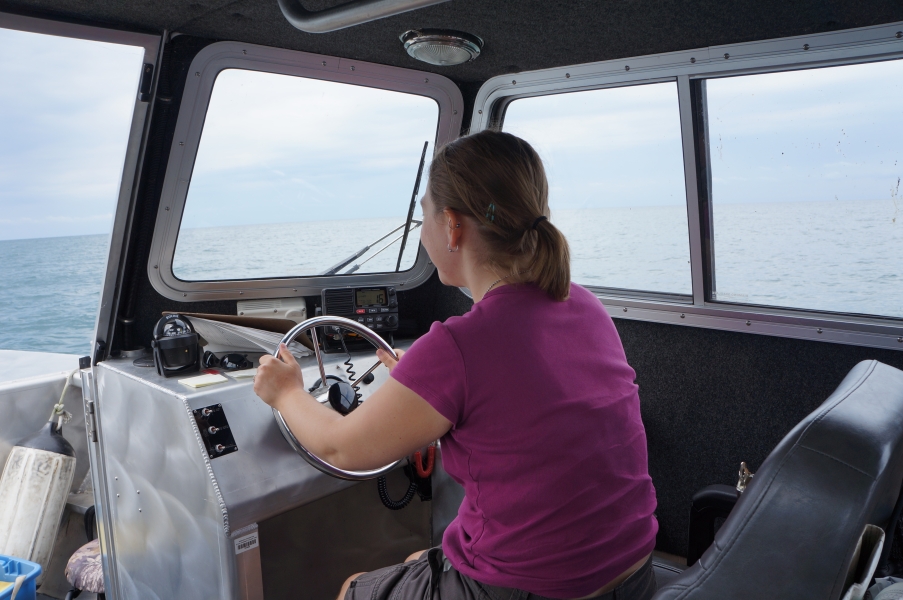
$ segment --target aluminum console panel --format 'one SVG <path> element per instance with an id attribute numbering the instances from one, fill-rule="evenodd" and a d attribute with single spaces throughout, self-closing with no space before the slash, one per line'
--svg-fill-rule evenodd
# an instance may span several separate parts
<path id="1" fill-rule="evenodd" d="M 106 578 L 119 584 L 112 596 L 121 599 L 158 599 L 185 598 L 210 599 L 235 597 L 234 559 L 225 527 L 226 512 L 200 444 L 197 430 L 184 399 L 138 378 L 127 376 L 109 365 L 101 364 L 96 368 L 98 399 L 98 417 L 102 424 L 103 457 L 107 488 L 102 491 L 111 519 L 108 532 L 116 556 L 111 566 L 116 576 Z"/>
<path id="2" fill-rule="evenodd" d="M 157 375 L 154 369 L 133 366 L 132 360 L 113 359 L 97 365 L 98 414 L 108 485 L 104 494 L 110 507 L 112 545 L 122 597 L 197 598 L 235 598 L 235 557 L 230 533 L 354 485 L 320 473 L 296 454 L 279 432 L 271 409 L 254 394 L 252 379 L 235 380 L 196 390 Z M 216 404 L 221 405 L 239 450 L 210 460 L 191 411 Z M 386 368 L 379 367 L 373 384 L 361 386 L 364 399 L 389 377 Z M 356 372 L 362 373 L 375 359 L 371 352 L 354 355 Z M 302 363 L 305 381 L 311 383 L 320 376 L 312 358 Z M 327 355 L 326 374 L 345 375 L 338 359 Z"/>

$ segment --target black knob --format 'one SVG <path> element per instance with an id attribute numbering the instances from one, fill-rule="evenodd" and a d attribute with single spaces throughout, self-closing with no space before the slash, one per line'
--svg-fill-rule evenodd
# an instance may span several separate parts
<path id="1" fill-rule="evenodd" d="M 387 326 L 392 327 L 394 327 L 398 325 L 398 319 L 397 315 L 391 314 L 386 317 L 386 322 Z"/>

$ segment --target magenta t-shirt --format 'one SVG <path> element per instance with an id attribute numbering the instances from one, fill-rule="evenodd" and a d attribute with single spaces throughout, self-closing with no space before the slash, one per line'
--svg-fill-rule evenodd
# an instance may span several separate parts
<path id="1" fill-rule="evenodd" d="M 457 570 L 487 585 L 519 588 L 535 594 L 557 598 L 579 598 L 602 587 L 653 550 L 657 528 L 655 491 L 648 473 L 645 429 L 641 420 L 637 385 L 613 322 L 596 296 L 573 283 L 569 300 L 558 303 L 533 284 L 507 285 L 490 291 L 468 314 L 437 323 L 408 350 L 392 373 L 393 378 L 418 394 L 454 425 L 441 440 L 443 467 L 466 491 L 459 512 L 444 534 L 443 551 Z"/>

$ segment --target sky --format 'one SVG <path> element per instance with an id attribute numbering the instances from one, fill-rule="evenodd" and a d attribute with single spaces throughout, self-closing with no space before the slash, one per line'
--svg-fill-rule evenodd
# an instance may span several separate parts
<path id="1" fill-rule="evenodd" d="M 272 74 L 227 69 L 217 78 L 190 187 L 183 227 L 397 216 L 406 213 L 424 140 L 433 151 L 438 113 L 433 100 L 394 92 Z M 880 63 L 708 80 L 707 91 L 714 203 L 730 203 L 885 199 L 899 206 L 899 180 L 903 173 L 903 60 Z M 0 240 L 110 232 L 143 54 L 143 49 L 0 29 L 0 154 Z M 530 140 L 546 162 L 551 186 L 551 204 L 554 209 L 676 205 L 684 204 L 683 164 L 675 83 L 662 83 L 522 99 L 510 104 L 503 127 Z"/>
<path id="2" fill-rule="evenodd" d="M 434 100 L 421 96 L 325 81 L 229 68 L 219 74 L 214 86 L 195 163 L 181 226 L 187 228 L 364 218 L 406 217 L 425 141 L 428 145 L 425 173 L 435 144 L 439 107 Z"/>
<path id="3" fill-rule="evenodd" d="M 144 52 L 141 48 L 0 29 L 0 146 L 0 240 L 109 233 L 117 198 L 126 146 Z"/>
<path id="4" fill-rule="evenodd" d="M 714 203 L 741 203 L 887 199 L 891 207 L 903 169 L 903 61 L 897 61 L 707 80 L 706 84 Z M 524 137 L 536 147 L 546 164 L 551 185 L 550 204 L 566 209 L 684 204 L 685 196 L 676 83 L 661 83 L 520 99 L 508 106 L 503 128 Z"/>

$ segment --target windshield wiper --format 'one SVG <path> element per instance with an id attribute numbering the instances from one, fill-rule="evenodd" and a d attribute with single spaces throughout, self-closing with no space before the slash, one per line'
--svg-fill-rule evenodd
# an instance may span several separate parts
<path id="1" fill-rule="evenodd" d="M 370 244 L 366 245 L 330 268 L 320 273 L 321 276 L 333 275 L 353 261 L 361 256 L 381 241 L 389 237 L 400 229 L 406 225 L 400 225 Z"/>
<path id="2" fill-rule="evenodd" d="M 418 193 L 428 145 L 428 141 L 425 141 L 419 166 L 412 196 L 410 203 L 404 231 L 398 256 L 396 268 L 397 273 L 400 269 L 403 253 L 405 249 L 410 226 L 412 220 Z"/>
<path id="3" fill-rule="evenodd" d="M 387 249 L 403 237 L 399 235 L 361 263 L 353 265 L 349 270 L 342 274 L 346 275 L 353 273 L 365 264 Z M 415 229 L 421 225 L 422 221 L 415 219 L 411 221 L 412 225 L 411 230 Z M 393 232 L 398 230 L 400 228 L 396 228 Z"/>

